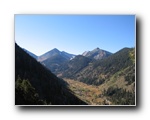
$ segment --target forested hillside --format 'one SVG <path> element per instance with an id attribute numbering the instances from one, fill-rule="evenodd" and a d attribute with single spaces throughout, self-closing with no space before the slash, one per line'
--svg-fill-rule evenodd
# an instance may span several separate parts
<path id="1" fill-rule="evenodd" d="M 78 105 L 87 104 L 75 96 L 73 94 L 67 86 L 68 84 L 61 79 L 58 78 L 42 65 L 33 58 L 30 56 L 16 44 L 15 45 L 15 104 L 18 105 Z"/>
<path id="2" fill-rule="evenodd" d="M 92 60 L 83 56 L 81 56 L 77 57 L 61 66 L 59 70 L 58 71 L 59 75 L 63 78 L 69 78 L 81 81 L 82 82 L 89 84 L 99 85 L 101 84 L 108 79 L 118 72 L 120 72 L 124 70 L 126 67 L 126 69 L 132 67 L 133 69 L 135 65 L 133 61 L 130 56 L 130 51 L 134 50 L 129 48 L 124 48 L 116 53 L 104 59 L 95 61 Z M 132 71 L 134 74 L 134 69 Z"/>
<path id="3" fill-rule="evenodd" d="M 67 62 L 66 61 L 63 65 L 62 63 L 61 66 L 56 69 L 55 74 L 56 74 L 62 77 L 71 78 L 71 79 L 76 77 L 74 76 L 81 71 L 83 69 L 90 64 L 90 62 L 94 61 L 93 60 L 89 58 L 85 57 L 81 55 L 79 55 L 77 56 L 71 60 Z"/>
<path id="4" fill-rule="evenodd" d="M 102 51 L 98 49 L 95 49 L 91 52 L 87 52 L 82 55 L 76 56 L 70 60 L 71 54 L 66 53 L 62 52 L 63 54 L 61 55 L 59 50 L 55 49 L 47 53 L 42 57 L 43 61 L 39 62 L 35 59 L 30 56 L 15 43 L 15 104 L 18 105 L 84 105 L 88 104 L 93 105 L 135 105 L 135 48 L 124 48 L 113 54 L 103 58 L 104 59 L 95 59 L 94 56 L 97 56 L 97 51 Z M 62 78 L 62 79 L 55 76 L 50 70 L 51 70 L 58 76 Z M 47 58 L 45 59 L 45 55 Z"/>
<path id="5" fill-rule="evenodd" d="M 72 60 L 67 63 L 64 64 L 59 70 L 58 75 L 63 78 L 70 79 L 88 84 L 89 85 L 93 85 L 97 86 L 100 92 L 101 92 L 100 97 L 96 97 L 96 99 L 102 99 L 106 98 L 108 100 L 99 104 L 109 104 L 107 103 L 109 100 L 110 104 L 119 105 L 134 105 L 135 103 L 135 49 L 133 48 L 124 48 L 109 57 L 108 57 L 101 60 L 96 60 L 94 61 L 90 59 L 83 56 L 77 56 Z M 75 91 L 79 91 L 76 88 Z"/>

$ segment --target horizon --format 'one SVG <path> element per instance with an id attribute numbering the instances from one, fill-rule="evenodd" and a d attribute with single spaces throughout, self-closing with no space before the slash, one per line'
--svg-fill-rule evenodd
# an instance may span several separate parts
<path id="1" fill-rule="evenodd" d="M 18 45 L 22 48 L 23 48 L 29 51 L 38 56 L 39 56 L 55 48 L 56 48 L 60 51 L 64 51 L 71 54 L 75 54 L 76 55 L 81 54 L 86 51 L 91 51 L 97 47 L 103 50 L 105 50 L 109 52 L 114 53 L 125 47 L 131 48 L 135 47 L 135 15 L 15 15 L 15 40 Z"/>
<path id="2" fill-rule="evenodd" d="M 18 47 L 21 47 L 23 49 L 24 49 L 32 53 L 38 57 L 54 49 L 56 49 L 60 51 L 60 52 L 64 52 L 75 55 L 81 55 L 85 52 L 91 51 L 95 49 L 98 48 L 100 49 L 111 53 L 113 54 L 115 54 L 111 52 L 100 48 L 98 47 L 92 49 L 92 50 L 88 50 L 81 52 L 83 53 L 75 54 L 62 50 L 57 49 L 59 48 L 52 48 L 52 49 L 47 51 L 44 53 L 40 55 L 37 55 L 31 51 L 27 50 L 29 49 L 23 48 L 20 46 Z M 124 47 L 122 48 L 115 52 L 115 53 L 119 51 L 124 48 L 136 48 L 134 47 Z M 17 43 L 17 45 L 18 45 L 18 44 Z"/>

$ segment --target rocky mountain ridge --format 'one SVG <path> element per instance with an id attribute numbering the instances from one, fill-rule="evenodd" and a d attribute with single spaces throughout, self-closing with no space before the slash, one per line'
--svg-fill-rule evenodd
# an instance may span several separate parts
<path id="1" fill-rule="evenodd" d="M 85 51 L 82 55 L 86 57 L 92 58 L 98 60 L 105 58 L 111 55 L 112 53 L 109 52 L 101 49 L 97 47 L 98 48 L 93 49 L 95 50 L 89 51 Z"/>

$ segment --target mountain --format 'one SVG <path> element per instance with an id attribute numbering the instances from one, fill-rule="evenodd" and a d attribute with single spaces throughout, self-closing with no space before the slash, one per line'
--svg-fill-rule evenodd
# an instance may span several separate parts
<path id="1" fill-rule="evenodd" d="M 55 69 L 54 73 L 61 77 L 65 77 L 65 78 L 67 77 L 71 79 L 77 79 L 78 77 L 76 75 L 86 68 L 88 66 L 99 60 L 104 59 L 113 54 L 107 51 L 102 50 L 98 48 L 97 48 L 91 51 L 86 51 L 81 55 L 79 55 L 75 57 L 69 61 L 64 62 L 64 64 L 60 64 L 57 68 L 58 69 Z M 78 76 L 80 76 L 79 74 Z"/>
<path id="2" fill-rule="evenodd" d="M 67 59 L 63 57 L 59 54 L 54 56 L 53 56 L 41 62 L 42 65 L 43 63 L 43 65 L 54 73 L 57 69 L 57 68 L 61 66 L 61 64 L 69 60 L 67 60 Z"/>
<path id="3" fill-rule="evenodd" d="M 61 57 L 62 56 L 68 60 L 69 60 L 75 57 L 77 55 L 66 53 L 68 52 L 62 51 L 61 53 Z"/>
<path id="4" fill-rule="evenodd" d="M 59 55 L 66 59 L 67 60 L 69 60 L 75 56 L 75 55 L 67 53 L 68 52 L 61 51 L 63 52 L 60 51 L 56 48 L 53 49 L 38 57 L 38 61 L 41 62 L 48 59 L 49 58 L 51 58 L 55 56 Z"/>
<path id="5" fill-rule="evenodd" d="M 57 75 L 58 76 L 67 80 L 77 81 L 80 82 L 85 83 L 88 85 L 96 86 L 97 90 L 95 91 L 100 91 L 99 95 L 95 94 L 94 100 L 93 97 L 92 97 L 92 101 L 90 101 L 89 101 L 89 97 L 86 97 L 87 93 L 88 95 L 91 90 L 83 88 L 81 90 L 81 86 L 75 88 L 74 84 L 76 84 L 76 82 L 70 82 L 71 88 L 73 90 L 82 98 L 81 96 L 87 101 L 91 103 L 94 103 L 92 102 L 93 100 L 97 104 L 108 105 L 135 105 L 135 48 L 123 48 L 117 52 L 107 57 L 99 60 L 94 60 L 87 57 L 81 56 L 77 56 L 73 59 L 61 66 L 56 73 Z M 81 91 L 84 89 L 85 93 Z M 79 82 L 78 85 L 80 84 Z"/>
<path id="6" fill-rule="evenodd" d="M 82 56 L 80 56 L 80 60 L 77 55 L 73 60 L 72 60 L 67 63 L 66 63 L 59 69 L 58 70 L 56 74 L 63 78 L 68 78 L 73 79 L 89 84 L 100 85 L 104 83 L 104 82 L 108 80 L 114 75 L 122 71 L 127 72 L 126 70 L 130 69 L 132 70 L 132 74 L 134 74 L 135 64 L 132 59 L 130 55 L 132 53 L 133 49 L 129 48 L 125 48 L 113 54 L 106 58 L 99 60 L 95 60 L 95 61 L 89 58 Z"/>
<path id="7" fill-rule="evenodd" d="M 55 48 L 50 51 L 38 57 L 38 61 L 40 62 L 46 67 L 53 72 L 54 72 L 58 69 L 57 68 L 61 66 L 61 64 L 67 61 L 68 61 L 74 57 L 75 55 L 67 53 L 67 52 L 62 51 L 62 52 Z"/>
<path id="8" fill-rule="evenodd" d="M 82 101 L 74 95 L 72 91 L 68 88 L 68 84 L 64 81 L 61 79 L 57 77 L 47 69 L 28 54 L 16 44 L 15 45 L 15 104 L 18 105 L 82 105 L 84 104 L 85 105 L 86 103 Z"/>
<path id="9" fill-rule="evenodd" d="M 60 54 L 60 51 L 57 49 L 56 48 L 52 49 L 51 51 L 49 51 L 42 55 L 38 57 L 38 61 L 41 62 L 47 59 L 56 55 Z"/>
<path id="10" fill-rule="evenodd" d="M 110 80 L 111 77 L 119 72 L 120 72 L 128 68 L 132 67 L 132 72 L 134 75 L 134 68 L 135 64 L 132 61 L 130 57 L 130 51 L 132 51 L 133 50 L 129 48 L 125 48 L 108 57 L 104 59 L 94 62 L 88 66 L 83 69 L 83 70 L 79 72 L 81 73 L 76 74 L 77 79 L 80 81 L 84 82 L 88 84 L 92 84 L 99 85 L 106 81 L 106 80 Z"/>
<path id="11" fill-rule="evenodd" d="M 94 50 L 90 51 L 85 51 L 82 55 L 86 57 L 92 58 L 98 60 L 108 57 L 109 56 L 113 54 L 109 52 L 101 49 L 99 48 L 95 48 Z"/>
<path id="12" fill-rule="evenodd" d="M 35 59 L 39 58 L 37 57 L 39 56 L 37 56 L 31 52 L 23 48 L 23 50 Z"/>
<path id="13" fill-rule="evenodd" d="M 56 69 L 55 74 L 59 75 L 57 76 L 62 76 L 66 77 L 71 78 L 71 79 L 75 77 L 74 75 L 76 75 L 76 73 L 80 72 L 82 69 L 89 65 L 92 60 L 92 59 L 85 57 L 81 55 L 77 55 L 77 56 L 73 58 L 73 59 L 69 61 L 64 63 L 65 64 L 61 64 L 61 66 L 57 68 L 57 71 Z"/>

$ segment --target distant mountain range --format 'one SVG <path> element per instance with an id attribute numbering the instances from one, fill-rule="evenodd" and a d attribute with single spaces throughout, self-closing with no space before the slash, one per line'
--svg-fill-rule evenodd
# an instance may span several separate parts
<path id="1" fill-rule="evenodd" d="M 62 51 L 60 51 L 56 48 L 53 49 L 47 52 L 40 56 L 36 56 L 36 55 L 32 53 L 27 50 L 24 49 L 27 53 L 41 63 L 50 70 L 55 73 L 56 73 L 57 69 L 63 64 L 70 61 L 71 60 L 77 56 L 77 55 L 72 54 Z M 81 55 L 80 54 L 80 58 L 81 56 L 84 57 L 91 59 L 99 60 L 107 57 L 113 53 L 110 53 L 110 52 L 97 48 L 95 48 L 95 49 L 91 51 L 85 52 Z"/>
<path id="2" fill-rule="evenodd" d="M 131 59 L 129 53 L 135 49 L 125 48 L 117 52 L 116 53 L 104 58 L 100 60 L 96 60 L 88 57 L 85 57 L 87 54 L 83 56 L 77 56 L 72 60 L 61 65 L 62 66 L 58 68 L 55 74 L 59 75 L 59 77 L 66 78 L 75 79 L 83 82 L 88 84 L 92 84 L 99 85 L 103 83 L 105 79 L 110 79 L 111 76 L 120 71 L 126 68 L 128 68 L 132 66 L 134 66 L 134 64 Z"/>
<path id="3" fill-rule="evenodd" d="M 132 67 L 134 68 L 134 63 L 132 62 L 134 58 L 131 57 L 130 54 L 135 49 L 131 48 L 124 48 L 113 54 L 110 52 L 97 48 L 91 51 L 86 51 L 80 55 L 69 54 L 69 53 L 62 51 L 62 52 L 55 48 L 40 56 L 37 56 L 27 50 L 25 50 L 27 53 L 33 57 L 43 65 L 58 76 L 62 78 L 66 78 L 75 79 L 82 82 L 89 84 L 99 85 L 102 84 L 109 79 L 115 74 L 120 71 L 125 70 L 123 69 L 128 69 Z M 135 71 L 132 71 L 132 76 L 134 72 Z M 128 70 L 127 74 L 129 72 Z M 128 80 L 131 81 L 133 80 Z"/>

